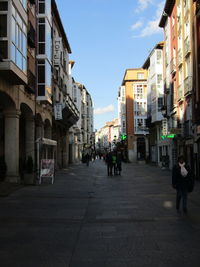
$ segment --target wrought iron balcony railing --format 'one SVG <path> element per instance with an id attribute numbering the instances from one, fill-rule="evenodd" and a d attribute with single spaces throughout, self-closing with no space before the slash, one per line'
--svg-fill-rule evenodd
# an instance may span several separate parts
<path id="1" fill-rule="evenodd" d="M 187 95 L 191 93 L 192 91 L 192 76 L 188 76 L 184 81 L 184 94 Z"/>
<path id="2" fill-rule="evenodd" d="M 178 54 L 178 65 L 182 64 L 182 59 L 183 61 L 182 57 L 182 53 L 181 49 L 179 49 Z"/>
<path id="3" fill-rule="evenodd" d="M 181 84 L 177 89 L 178 102 L 179 100 L 180 102 L 183 98 L 184 94 L 183 84 Z"/>
<path id="4" fill-rule="evenodd" d="M 176 65 L 175 58 L 172 58 L 170 62 L 170 69 L 171 73 L 177 72 L 176 71 Z"/>
<path id="5" fill-rule="evenodd" d="M 185 56 L 187 56 L 190 51 L 190 41 L 188 35 L 184 41 L 184 48 Z"/>

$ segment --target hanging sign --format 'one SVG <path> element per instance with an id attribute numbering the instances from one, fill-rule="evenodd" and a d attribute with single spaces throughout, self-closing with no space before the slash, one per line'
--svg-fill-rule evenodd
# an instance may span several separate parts
<path id="1" fill-rule="evenodd" d="M 55 104 L 54 107 L 54 112 L 55 120 L 62 120 L 63 119 L 62 116 L 62 109 L 63 105 L 59 103 L 60 104 Z"/>
<path id="2" fill-rule="evenodd" d="M 54 47 L 53 58 L 53 62 L 54 66 L 58 66 L 60 65 L 61 55 L 61 46 L 62 38 L 58 37 L 59 38 L 55 38 L 54 43 Z"/>

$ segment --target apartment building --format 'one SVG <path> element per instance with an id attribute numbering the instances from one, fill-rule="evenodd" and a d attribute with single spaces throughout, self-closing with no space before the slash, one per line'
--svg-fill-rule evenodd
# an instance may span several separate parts
<path id="1" fill-rule="evenodd" d="M 193 49 L 193 64 L 194 68 L 193 73 L 193 83 L 194 81 L 193 88 L 193 118 L 194 140 L 194 168 L 196 176 L 196 177 L 200 177 L 200 67 L 199 69 L 200 63 L 200 0 L 195 0 L 197 1 L 193 1 L 193 19 L 194 35 L 193 40 L 194 38 Z"/>
<path id="2" fill-rule="evenodd" d="M 101 128 L 95 133 L 95 147 L 97 152 L 101 152 L 102 153 L 106 151 L 114 150 L 116 148 L 117 144 L 120 140 L 120 126 L 118 120 L 118 118 L 117 118 L 113 120 L 109 122 L 108 122 Z"/>
<path id="3" fill-rule="evenodd" d="M 126 69 L 121 86 L 124 86 L 125 90 L 126 106 L 126 125 L 127 145 L 128 157 L 129 161 L 134 162 L 138 160 L 142 160 L 146 159 L 149 155 L 148 146 L 148 140 L 147 136 L 148 132 L 146 128 L 147 110 L 147 70 L 140 68 L 133 69 Z"/>
<path id="4" fill-rule="evenodd" d="M 37 93 L 36 81 L 36 1 L 0 1 L 0 17 L 1 15 L 0 36 L 1 57 L 0 68 L 0 80 L 1 108 L 1 125 L 0 129 L 1 133 L 0 150 L 1 157 L 4 158 L 7 168 L 7 180 L 11 182 L 21 182 L 24 178 L 24 174 L 26 162 L 29 156 L 35 163 L 35 138 L 45 132 L 43 121 L 49 122 L 51 119 L 51 113 L 40 104 L 36 103 L 36 91 Z M 38 114 L 43 114 L 40 116 L 42 123 L 38 122 Z"/>
<path id="5" fill-rule="evenodd" d="M 164 94 L 163 85 L 163 50 L 164 42 L 160 42 L 153 48 L 145 62 L 142 68 L 148 70 L 147 87 L 147 119 L 149 131 L 149 160 L 157 164 L 158 165 L 162 165 L 163 158 L 165 151 L 163 144 L 163 138 L 165 135 L 164 130 L 165 130 L 163 126 L 166 124 L 166 118 L 164 118 L 161 112 L 161 109 L 163 105 L 163 98 Z"/>
<path id="6" fill-rule="evenodd" d="M 32 177 L 30 183 L 34 183 L 39 174 L 40 161 L 42 157 L 46 158 L 53 155 L 53 146 L 57 146 L 56 167 L 64 167 L 70 162 L 71 152 L 71 133 L 69 129 L 77 122 L 80 116 L 80 109 L 78 109 L 73 96 L 73 80 L 71 72 L 74 62 L 69 60 L 69 54 L 71 54 L 71 49 L 61 21 L 55 0 L 18 0 L 6 1 L 0 1 L 0 115 L 0 160 L 7 165 L 7 170 L 6 177 L 7 181 L 20 183 L 25 182 L 27 161 L 30 157 L 33 164 Z M 90 113 L 90 117 L 88 130 L 91 131 L 93 124 L 93 118 Z M 92 105 L 92 100 L 88 98 L 88 105 Z M 92 107 L 89 112 L 93 112 Z"/>
<path id="7" fill-rule="evenodd" d="M 165 50 L 165 66 L 164 70 L 165 88 L 165 101 L 164 101 L 168 128 L 167 131 L 169 135 L 173 134 L 175 138 L 166 146 L 167 151 L 171 163 L 170 166 L 171 168 L 176 161 L 177 155 L 182 154 L 186 155 L 188 161 L 192 168 L 194 163 L 193 154 L 193 145 L 192 112 L 192 96 L 193 86 L 192 79 L 193 73 L 192 69 L 193 63 L 192 38 L 192 23 L 193 17 L 192 12 L 193 9 L 190 0 L 178 1 L 166 1 L 163 14 L 161 18 L 159 26 L 164 29 L 165 41 L 164 52 Z M 169 81 L 167 77 L 171 77 Z M 170 69 L 170 75 L 168 74 Z"/>
<path id="8" fill-rule="evenodd" d="M 81 154 L 86 148 L 91 150 L 94 149 L 93 144 L 93 136 L 94 132 L 93 125 L 93 103 L 91 95 L 89 93 L 84 85 L 80 83 L 76 82 L 76 88 L 77 88 L 81 98 L 81 104 L 79 107 L 80 111 L 80 115 L 81 121 L 79 122 L 81 126 L 81 131 L 79 137 L 82 144 L 81 146 L 80 144 Z"/>

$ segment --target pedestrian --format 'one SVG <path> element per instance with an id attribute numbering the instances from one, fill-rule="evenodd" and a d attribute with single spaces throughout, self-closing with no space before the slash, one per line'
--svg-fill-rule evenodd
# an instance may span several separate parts
<path id="1" fill-rule="evenodd" d="M 117 169 L 117 174 L 121 175 L 122 167 L 122 156 L 120 151 L 117 151 L 117 157 L 116 161 Z"/>
<path id="2" fill-rule="evenodd" d="M 188 188 L 189 182 L 194 181 L 192 173 L 189 166 L 187 165 L 183 156 L 180 156 L 179 155 L 177 164 L 173 167 L 172 174 L 172 185 L 175 190 L 176 188 L 176 209 L 178 213 L 180 209 L 181 199 L 182 201 L 182 208 L 184 213 L 187 213 L 187 205 L 188 191 L 191 191 L 191 189 L 188 190 Z"/>
<path id="3" fill-rule="evenodd" d="M 112 157 L 112 152 L 108 152 L 106 155 L 106 159 L 107 169 L 107 174 L 108 176 L 112 176 L 113 175 L 112 172 L 113 168 Z"/>
<path id="4" fill-rule="evenodd" d="M 114 170 L 114 175 L 117 175 L 117 154 L 115 150 L 112 154 L 112 162 Z"/>
<path id="5" fill-rule="evenodd" d="M 85 156 L 86 165 L 89 166 L 90 156 L 87 152 L 87 154 Z"/>

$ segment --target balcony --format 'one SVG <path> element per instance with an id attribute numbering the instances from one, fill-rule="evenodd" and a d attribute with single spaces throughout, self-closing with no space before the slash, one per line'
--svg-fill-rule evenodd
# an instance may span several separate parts
<path id="1" fill-rule="evenodd" d="M 22 70 L 17 67 L 17 65 L 10 60 L 5 60 L 3 58 L 1 62 L 0 60 L 0 76 L 4 77 L 4 79 L 9 81 L 11 84 L 16 85 L 26 85 L 27 83 L 27 76 Z"/>
<path id="2" fill-rule="evenodd" d="M 186 57 L 191 51 L 190 48 L 190 43 L 188 35 L 184 41 L 184 51 Z"/>
<path id="3" fill-rule="evenodd" d="M 192 93 L 192 76 L 188 76 L 184 81 L 184 92 L 185 96 L 186 96 Z"/>
<path id="4" fill-rule="evenodd" d="M 182 56 L 182 52 L 180 48 L 178 51 L 178 65 L 180 66 L 181 65 L 183 60 Z"/>
<path id="5" fill-rule="evenodd" d="M 69 95 L 67 95 L 65 100 L 64 107 L 62 111 L 63 124 L 69 128 L 77 122 L 79 118 L 80 114 L 76 106 Z"/>
<path id="6" fill-rule="evenodd" d="M 172 58 L 170 62 L 170 71 L 172 74 L 176 72 L 176 65 L 175 58 Z"/>
<path id="7" fill-rule="evenodd" d="M 178 100 L 179 102 L 183 100 L 184 93 L 183 84 L 181 84 L 177 89 L 177 94 Z"/>

